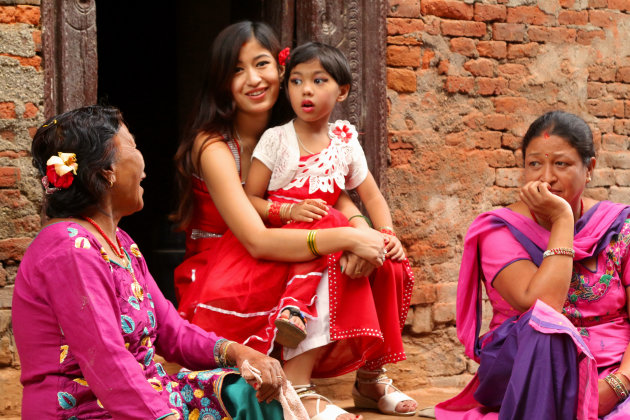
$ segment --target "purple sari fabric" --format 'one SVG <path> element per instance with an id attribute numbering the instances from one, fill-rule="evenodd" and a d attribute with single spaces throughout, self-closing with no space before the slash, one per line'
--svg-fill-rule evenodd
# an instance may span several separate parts
<path id="1" fill-rule="evenodd" d="M 598 397 L 597 392 L 597 371 L 592 355 L 575 328 L 568 319 L 540 301 L 526 314 L 512 320 L 494 319 L 492 330 L 484 336 L 484 354 L 480 359 L 496 357 L 502 351 L 506 351 L 512 361 L 509 369 L 494 369 L 480 366 L 479 373 L 460 395 L 436 406 L 437 418 L 499 418 L 497 405 L 507 404 L 506 411 L 513 410 L 511 415 L 519 415 L 527 411 L 518 411 L 522 404 L 514 399 L 515 395 L 522 399 L 546 386 L 550 394 L 559 382 L 564 386 L 558 390 L 560 396 L 567 396 L 568 389 L 578 389 L 577 402 L 577 412 L 569 418 L 596 418 Z M 502 208 L 482 215 L 475 220 L 467 234 L 459 279 L 457 303 L 457 323 L 458 337 L 465 347 L 466 354 L 478 362 L 481 349 L 479 338 L 481 303 L 479 237 L 490 230 L 505 226 L 529 254 L 533 262 L 539 266 L 548 242 L 549 232 L 542 229 L 530 219 L 508 209 Z M 630 208 L 624 205 L 603 201 L 594 206 L 577 222 L 574 240 L 577 261 L 600 253 L 610 242 L 613 236 L 619 232 L 630 212 Z M 517 351 L 511 341 L 504 350 L 500 348 L 508 336 L 515 334 L 515 327 L 519 332 L 517 342 L 521 343 L 531 351 L 542 337 L 532 338 L 538 333 L 554 335 L 550 340 L 557 343 L 548 346 L 544 357 L 553 357 L 553 365 L 562 364 L 561 372 L 550 373 L 554 383 L 544 378 L 514 378 L 520 384 L 517 390 L 507 390 L 510 385 L 504 382 L 505 392 L 500 392 L 496 385 L 501 383 L 500 375 L 510 374 L 514 368 L 519 373 Z M 549 404 L 529 401 L 530 405 L 546 406 L 548 410 L 555 410 L 559 418 L 568 418 L 559 400 L 551 398 Z M 566 348 L 568 342 L 576 351 L 577 363 L 570 354 L 563 360 L 554 348 Z M 530 411 L 527 415 L 533 418 L 555 418 L 547 411 L 540 417 Z M 500 404 L 487 395 L 487 391 L 500 396 Z M 473 395 L 487 403 L 484 408 Z M 566 370 L 575 370 L 577 364 L 577 377 Z M 483 384 L 489 379 L 489 389 Z M 533 341 L 529 343 L 523 337 L 528 337 Z M 529 356 L 525 361 L 536 359 Z"/>

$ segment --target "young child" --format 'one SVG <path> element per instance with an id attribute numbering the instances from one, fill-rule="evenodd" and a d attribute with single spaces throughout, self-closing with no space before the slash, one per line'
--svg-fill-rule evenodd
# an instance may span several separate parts
<path id="1" fill-rule="evenodd" d="M 263 135 L 253 153 L 253 159 L 245 188 L 247 194 L 262 218 L 270 224 L 298 228 L 321 228 L 348 225 L 348 218 L 333 209 L 342 190 L 356 189 L 374 224 L 383 233 L 386 244 L 386 257 L 398 262 L 405 258 L 403 247 L 393 232 L 391 215 L 387 204 L 370 172 L 354 126 L 346 121 L 328 122 L 336 103 L 346 100 L 350 90 L 351 74 L 347 60 L 341 51 L 334 47 L 318 43 L 307 43 L 292 51 L 285 72 L 284 87 L 296 116 L 294 120 L 284 125 L 269 129 Z M 276 324 L 278 331 L 275 341 L 292 348 L 306 336 L 304 312 L 309 303 L 296 301 L 294 306 L 284 307 Z M 305 290 L 315 286 L 302 284 L 292 296 L 309 295 Z"/>

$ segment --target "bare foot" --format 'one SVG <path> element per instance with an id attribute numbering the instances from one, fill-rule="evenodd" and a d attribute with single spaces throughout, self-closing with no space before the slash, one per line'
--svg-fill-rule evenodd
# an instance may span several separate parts
<path id="1" fill-rule="evenodd" d="M 387 394 L 397 391 L 393 386 L 386 387 L 387 382 L 383 383 L 373 382 L 370 380 L 375 380 L 381 373 L 381 371 L 370 371 L 362 370 L 357 372 L 357 379 L 358 377 L 357 387 L 360 394 L 377 402 L 385 393 L 387 387 Z M 417 402 L 411 399 L 399 402 L 396 406 L 396 412 L 403 413 L 415 412 L 417 409 Z M 369 380 L 370 382 L 363 382 L 360 380 Z"/>

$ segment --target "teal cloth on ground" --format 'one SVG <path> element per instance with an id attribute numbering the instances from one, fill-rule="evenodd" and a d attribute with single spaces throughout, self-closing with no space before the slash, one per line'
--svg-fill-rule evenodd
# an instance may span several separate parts
<path id="1" fill-rule="evenodd" d="M 260 404 L 256 398 L 256 391 L 242 377 L 235 375 L 227 375 L 224 379 L 224 383 L 222 389 L 222 399 L 229 414 L 235 420 L 252 420 L 256 419 L 267 420 L 283 420 L 283 415 L 282 407 L 276 399 L 270 403 L 262 402 Z"/>

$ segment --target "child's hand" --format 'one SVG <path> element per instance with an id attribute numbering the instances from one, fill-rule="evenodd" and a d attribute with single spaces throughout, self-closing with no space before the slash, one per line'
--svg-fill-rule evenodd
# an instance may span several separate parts
<path id="1" fill-rule="evenodd" d="M 376 267 L 354 254 L 349 252 L 344 252 L 340 258 L 339 262 L 340 266 L 340 270 L 351 278 L 358 278 L 368 276 L 371 274 Z"/>
<path id="2" fill-rule="evenodd" d="M 395 236 L 393 236 L 383 233 L 383 236 L 385 240 L 386 244 L 385 243 L 386 257 L 387 257 L 395 261 L 401 261 L 405 256 L 405 252 L 403 247 L 399 239 Z"/>
<path id="3" fill-rule="evenodd" d="M 319 220 L 328 213 L 328 207 L 325 201 L 321 199 L 306 199 L 301 202 L 296 204 L 291 208 L 290 219 L 297 222 L 311 222 L 315 220 Z"/>

